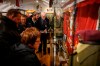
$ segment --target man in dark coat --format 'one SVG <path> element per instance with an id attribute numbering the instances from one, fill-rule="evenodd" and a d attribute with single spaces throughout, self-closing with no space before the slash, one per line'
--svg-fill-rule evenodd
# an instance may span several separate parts
<path id="1" fill-rule="evenodd" d="M 41 52 L 42 51 L 42 47 L 43 45 L 43 54 L 46 54 L 47 41 L 47 32 L 49 28 L 49 20 L 46 16 L 46 13 L 45 12 L 41 12 L 41 17 L 38 18 L 36 26 L 40 31 L 41 33 L 41 44 L 39 48 L 39 52 Z"/>
<path id="2" fill-rule="evenodd" d="M 34 13 L 29 17 L 27 18 L 26 23 L 26 27 L 36 27 L 36 25 L 39 15 L 36 11 L 35 13 Z"/>
<path id="3" fill-rule="evenodd" d="M 8 63 L 9 60 L 8 55 L 9 57 L 10 51 L 10 47 L 14 44 L 20 42 L 20 36 L 17 29 L 17 26 L 20 21 L 20 19 L 21 13 L 16 9 L 11 9 L 7 12 L 7 16 L 3 16 L 0 20 L 0 60 L 3 60 L 0 62 L 1 66 L 3 63 L 3 66 L 7 65 L 9 62 Z"/>

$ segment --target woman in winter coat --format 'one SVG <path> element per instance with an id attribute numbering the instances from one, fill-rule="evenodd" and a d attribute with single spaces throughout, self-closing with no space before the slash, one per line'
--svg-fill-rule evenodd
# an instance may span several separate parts
<path id="1" fill-rule="evenodd" d="M 20 44 L 16 44 L 11 47 L 11 53 L 9 59 L 10 57 L 10 62 L 12 62 L 12 65 L 10 66 L 41 66 L 41 64 L 35 53 L 37 52 L 35 51 L 39 49 L 38 48 L 41 42 L 40 41 L 40 33 L 35 27 L 32 27 L 28 28 L 24 31 L 21 33 L 21 43 L 23 44 L 18 43 Z"/>

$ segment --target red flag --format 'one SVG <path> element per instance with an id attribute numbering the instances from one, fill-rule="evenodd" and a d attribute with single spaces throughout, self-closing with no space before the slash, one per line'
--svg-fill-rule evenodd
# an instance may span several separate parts
<path id="1" fill-rule="evenodd" d="M 18 6 L 20 6 L 19 1 L 20 0 L 16 0 L 16 6 L 20 7 Z"/>

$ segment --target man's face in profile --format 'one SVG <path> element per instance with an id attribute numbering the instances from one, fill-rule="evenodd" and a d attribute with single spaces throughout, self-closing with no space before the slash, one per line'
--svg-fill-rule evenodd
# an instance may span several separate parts
<path id="1" fill-rule="evenodd" d="M 16 15 L 18 16 L 12 18 L 12 20 L 18 24 L 20 21 L 21 23 L 21 14 Z"/>

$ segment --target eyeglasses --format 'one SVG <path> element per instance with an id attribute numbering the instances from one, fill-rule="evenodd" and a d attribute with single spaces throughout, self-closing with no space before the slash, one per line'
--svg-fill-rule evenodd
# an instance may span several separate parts
<path id="1" fill-rule="evenodd" d="M 40 41 L 35 41 L 38 42 L 42 42 Z"/>

